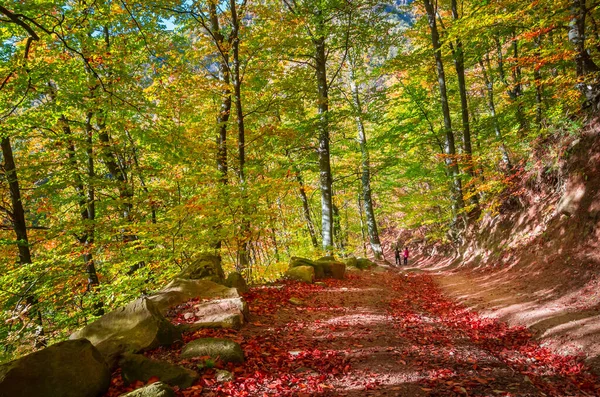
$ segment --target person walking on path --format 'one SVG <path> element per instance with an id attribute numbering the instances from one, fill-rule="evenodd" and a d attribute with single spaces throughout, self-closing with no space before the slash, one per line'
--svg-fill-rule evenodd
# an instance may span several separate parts
<path id="1" fill-rule="evenodd" d="M 400 266 L 401 264 L 401 255 L 399 245 L 396 245 L 395 248 L 395 262 L 396 266 Z"/>
<path id="2" fill-rule="evenodd" d="M 403 253 L 404 266 L 406 266 L 408 262 L 409 252 L 408 248 L 406 246 Z"/>

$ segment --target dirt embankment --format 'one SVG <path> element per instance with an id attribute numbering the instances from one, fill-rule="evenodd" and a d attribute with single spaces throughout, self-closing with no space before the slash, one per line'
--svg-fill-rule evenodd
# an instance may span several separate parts
<path id="1" fill-rule="evenodd" d="M 520 194 L 511 206 L 506 206 L 495 216 L 485 215 L 479 225 L 467 232 L 464 245 L 454 254 L 446 257 L 423 255 L 418 258 L 418 267 L 436 273 L 436 281 L 446 293 L 483 314 L 499 318 L 513 324 L 527 325 L 546 345 L 561 353 L 584 355 L 590 365 L 600 373 L 600 123 L 595 122 L 579 137 L 549 138 L 538 145 L 538 150 L 532 157 L 535 163 L 512 190 Z"/>

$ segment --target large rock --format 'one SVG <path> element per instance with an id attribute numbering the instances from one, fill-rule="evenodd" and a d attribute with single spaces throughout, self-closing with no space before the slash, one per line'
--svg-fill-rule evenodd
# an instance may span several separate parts
<path id="1" fill-rule="evenodd" d="M 289 269 L 285 274 L 286 277 L 292 280 L 300 281 L 308 283 L 312 283 L 315 278 L 315 271 L 314 267 L 310 266 L 296 266 L 298 267 L 293 267 Z"/>
<path id="2" fill-rule="evenodd" d="M 321 264 L 324 270 L 325 276 L 336 279 L 344 279 L 345 272 L 346 268 L 346 264 L 338 261 L 332 260 L 320 260 L 316 262 Z"/>
<path id="3" fill-rule="evenodd" d="M 238 291 L 234 288 L 229 288 L 223 285 L 207 280 L 174 279 L 164 288 L 148 298 L 155 304 L 161 313 L 165 314 L 169 308 L 186 302 L 194 298 L 206 299 L 211 298 L 222 298 L 239 297 Z"/>
<path id="4" fill-rule="evenodd" d="M 377 264 L 365 258 L 359 258 L 351 257 L 346 259 L 346 265 L 349 267 L 353 267 L 362 270 L 367 270 L 373 268 L 377 266 Z"/>
<path id="5" fill-rule="evenodd" d="M 102 395 L 108 390 L 110 383 L 110 371 L 100 353 L 89 341 L 80 339 L 61 342 L 13 361 L 0 365 L 0 397 L 40 397 L 44 396 L 61 397 L 96 397 Z"/>
<path id="6" fill-rule="evenodd" d="M 221 264 L 221 257 L 216 255 L 208 254 L 201 254 L 196 256 L 191 260 L 189 265 L 177 276 L 177 278 L 188 279 L 206 279 L 217 282 L 224 282 L 225 276 Z"/>
<path id="7" fill-rule="evenodd" d="M 228 274 L 228 275 L 224 283 L 227 287 L 237 289 L 238 293 L 242 294 L 248 292 L 248 287 L 246 282 L 243 276 L 238 272 L 232 272 Z"/>
<path id="8" fill-rule="evenodd" d="M 193 311 L 187 314 L 189 320 L 193 319 L 193 323 L 185 325 L 184 329 L 189 330 L 194 330 L 204 328 L 228 328 L 239 329 L 249 317 L 249 309 L 242 297 L 235 298 L 219 299 L 201 303 L 193 306 Z"/>
<path id="9" fill-rule="evenodd" d="M 241 346 L 237 343 L 227 339 L 213 338 L 201 338 L 193 341 L 184 346 L 181 353 L 181 358 L 190 358 L 207 356 L 215 360 L 220 360 L 226 363 L 228 362 L 241 363 L 244 361 L 244 355 Z"/>
<path id="10" fill-rule="evenodd" d="M 133 353 L 152 349 L 162 345 L 169 345 L 181 339 L 181 334 L 172 323 L 165 318 L 151 300 L 144 297 L 136 300 L 103 316 L 70 336 L 70 339 L 86 338 L 102 353 L 111 368 L 122 353 L 129 352 Z"/>
<path id="11" fill-rule="evenodd" d="M 321 279 L 325 277 L 325 273 L 322 264 L 317 261 L 313 261 L 309 259 L 298 257 L 292 257 L 290 260 L 290 268 L 293 268 L 303 266 L 310 266 L 314 268 L 315 274 L 314 279 Z"/>
<path id="12" fill-rule="evenodd" d="M 175 397 L 175 393 L 173 389 L 169 386 L 161 382 L 156 382 L 151 384 L 135 390 L 129 393 L 121 395 L 120 397 Z"/>
<path id="13" fill-rule="evenodd" d="M 142 355 L 134 354 L 125 354 L 119 362 L 121 369 L 121 373 L 125 384 L 129 384 L 139 380 L 145 383 L 149 381 L 152 377 L 158 378 L 161 382 L 184 389 L 190 387 L 199 377 L 198 373 L 183 367 L 172 364 L 168 362 L 150 359 Z"/>

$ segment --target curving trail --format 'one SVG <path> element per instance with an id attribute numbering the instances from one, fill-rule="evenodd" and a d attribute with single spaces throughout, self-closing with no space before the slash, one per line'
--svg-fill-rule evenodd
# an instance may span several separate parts
<path id="1" fill-rule="evenodd" d="M 239 366 L 216 364 L 236 374 L 233 382 L 219 383 L 214 380 L 214 369 L 206 369 L 197 385 L 177 392 L 181 396 L 265 396 L 276 395 L 299 396 L 592 396 L 600 395 L 600 381 L 575 357 L 557 356 L 539 346 L 526 329 L 511 327 L 497 321 L 480 317 L 445 298 L 426 274 L 400 273 L 379 268 L 374 272 L 351 272 L 345 280 L 325 280 L 326 285 L 309 285 L 289 282 L 271 286 L 254 288 L 246 295 L 251 311 L 251 322 L 240 331 L 224 330 L 202 330 L 185 336 L 186 341 L 206 336 L 223 336 L 236 340 L 245 349 L 246 363 Z M 179 360 L 177 348 L 152 351 L 148 355 L 195 368 L 197 363 Z M 108 396 L 116 395 L 124 390 L 117 374 Z M 301 305 L 290 303 L 290 298 L 301 299 Z"/>

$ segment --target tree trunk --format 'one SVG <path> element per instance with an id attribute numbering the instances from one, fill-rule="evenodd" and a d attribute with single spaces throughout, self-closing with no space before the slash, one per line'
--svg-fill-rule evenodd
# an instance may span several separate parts
<path id="1" fill-rule="evenodd" d="M 296 179 L 298 183 L 299 189 L 299 195 L 302 202 L 303 213 L 312 244 L 314 248 L 318 248 L 318 242 L 314 224 L 311 217 L 310 208 L 302 176 L 300 171 L 297 166 L 298 165 L 293 164 Z"/>
<path id="2" fill-rule="evenodd" d="M 8 136 L 3 138 L 0 143 L 4 160 L 4 171 L 5 177 L 9 186 L 12 208 L 12 217 L 13 229 L 15 233 L 19 256 L 19 261 L 20 265 L 32 264 L 32 257 L 29 244 L 25 216 L 25 212 L 21 196 L 19 181 L 10 138 Z M 38 304 L 38 300 L 32 292 L 26 292 L 25 300 L 33 308 L 32 312 L 35 316 L 34 320 L 38 326 L 38 337 L 36 340 L 36 346 L 45 346 L 44 335 L 41 312 L 36 306 Z"/>
<path id="3" fill-rule="evenodd" d="M 95 286 L 99 286 L 99 281 L 94 262 L 92 253 L 88 250 L 89 246 L 93 244 L 94 236 L 94 228 L 93 224 L 95 213 L 92 209 L 93 203 L 88 203 L 88 199 L 83 181 L 78 172 L 78 166 L 76 157 L 75 146 L 71 138 L 72 132 L 67 120 L 64 116 L 60 116 L 60 120 L 63 132 L 68 140 L 68 158 L 73 174 L 74 186 L 79 199 L 79 213 L 84 226 L 84 233 L 80 236 L 76 236 L 78 242 L 86 247 L 86 251 L 83 256 L 83 260 L 86 267 L 86 272 L 88 277 L 87 290 L 88 292 Z"/>
<path id="4" fill-rule="evenodd" d="M 575 48 L 576 55 L 575 58 L 577 75 L 579 79 L 577 85 L 579 89 L 585 97 L 587 102 L 595 109 L 597 109 L 600 97 L 600 85 L 596 77 L 591 81 L 587 81 L 586 77 L 591 73 L 595 73 L 600 71 L 600 69 L 591 57 L 590 53 L 586 50 L 586 34 L 585 30 L 587 9 L 586 4 L 586 0 L 570 0 L 570 7 L 571 14 L 570 29 L 568 36 L 569 40 Z"/>
<path id="5" fill-rule="evenodd" d="M 456 152 L 447 93 L 445 75 L 441 52 L 441 48 L 436 20 L 436 12 L 430 0 L 423 0 L 428 17 L 432 43 L 436 65 L 444 123 L 445 141 L 445 162 L 452 180 L 451 189 L 451 194 L 453 218 L 453 223 L 455 223 L 464 205 L 460 175 L 456 158 Z"/>
<path id="6" fill-rule="evenodd" d="M 507 170 L 511 170 L 512 166 L 508 152 L 504 143 L 503 135 L 502 135 L 498 119 L 496 114 L 493 88 L 494 90 L 494 83 L 491 76 L 491 72 L 489 78 L 483 60 L 480 59 L 479 63 L 481 67 L 487 92 L 487 97 L 488 105 L 492 119 L 495 134 L 500 146 L 500 149 L 504 165 L 506 166 Z M 490 63 L 489 54 L 486 54 L 487 68 L 491 70 Z"/>
<path id="7" fill-rule="evenodd" d="M 369 236 L 370 243 L 375 259 L 382 260 L 383 253 L 379 236 L 374 210 L 371 187 L 370 164 L 370 160 L 365 129 L 363 119 L 363 114 L 358 85 L 356 84 L 353 65 L 350 65 L 350 82 L 355 111 L 355 116 L 357 127 L 357 138 L 361 152 L 361 180 L 367 227 Z"/>
<path id="8" fill-rule="evenodd" d="M 471 137 L 466 84 L 464 60 L 464 49 L 461 40 L 456 40 L 456 48 L 453 52 L 454 58 L 455 69 L 457 73 L 459 91 L 461 104 L 461 113 L 463 132 L 463 145 L 465 158 L 467 166 L 467 172 L 474 181 L 476 176 L 473 160 L 472 149 L 472 141 Z M 453 19 L 458 22 L 459 19 L 458 9 L 456 0 L 452 0 L 451 4 Z M 479 202 L 476 194 L 471 194 L 470 200 L 475 212 L 479 212 Z"/>
<path id="9" fill-rule="evenodd" d="M 328 92 L 329 90 L 326 69 L 325 37 L 321 36 L 312 40 L 315 46 L 315 61 L 318 92 L 318 115 L 319 145 L 318 150 L 319 160 L 320 180 L 322 223 L 322 247 L 325 252 L 331 252 L 334 244 L 334 222 L 333 205 L 332 180 L 330 158 L 330 143 L 328 114 L 329 108 Z M 320 31 L 322 31 L 323 25 L 322 19 L 320 19 Z M 317 17 L 322 18 L 320 11 Z"/>
<path id="10" fill-rule="evenodd" d="M 241 83 L 239 52 L 239 34 L 240 24 L 237 12 L 237 5 L 235 0 L 230 0 L 230 6 L 232 30 L 230 34 L 230 39 L 232 47 L 232 78 L 236 111 L 236 117 L 238 132 L 238 157 L 239 165 L 238 175 L 242 196 L 241 228 L 240 232 L 241 240 L 238 245 L 238 270 L 243 271 L 247 269 L 249 265 L 249 258 L 248 254 L 250 226 L 247 216 L 247 198 L 245 174 L 245 129 L 241 89 L 242 81 Z"/>

